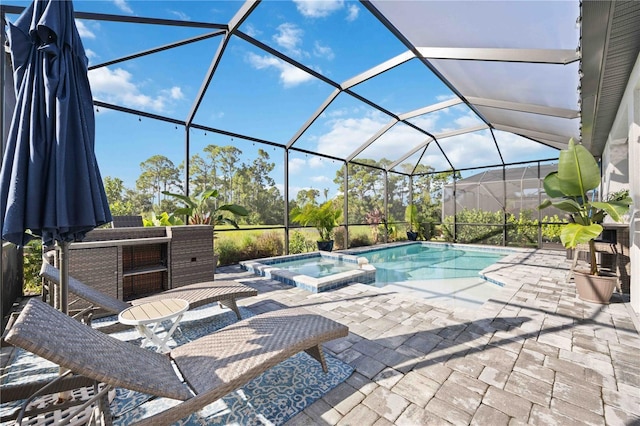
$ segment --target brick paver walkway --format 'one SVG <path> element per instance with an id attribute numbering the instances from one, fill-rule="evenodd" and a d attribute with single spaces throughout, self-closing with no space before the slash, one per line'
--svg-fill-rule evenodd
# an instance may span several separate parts
<path id="1" fill-rule="evenodd" d="M 640 424 L 640 339 L 636 326 L 639 319 L 617 295 L 610 305 L 590 304 L 577 299 L 564 252 L 539 250 L 520 252 L 493 266 L 487 277 L 506 283 L 504 290 L 478 310 L 448 309 L 411 296 L 388 292 L 367 285 L 355 284 L 332 291 L 314 294 L 244 272 L 238 267 L 219 268 L 216 278 L 237 279 L 259 289 L 259 296 L 241 301 L 257 313 L 290 306 L 302 306 L 350 326 L 350 336 L 326 345 L 327 350 L 355 368 L 354 375 L 288 422 L 287 426 L 302 425 L 502 425 L 534 424 L 539 425 L 623 425 Z"/>

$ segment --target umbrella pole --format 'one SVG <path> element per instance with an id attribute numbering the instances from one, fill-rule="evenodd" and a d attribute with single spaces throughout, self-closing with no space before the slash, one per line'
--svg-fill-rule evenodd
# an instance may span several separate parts
<path id="1" fill-rule="evenodd" d="M 68 265 L 68 252 L 69 242 L 63 241 L 58 243 L 60 251 L 60 266 L 60 285 L 58 291 L 59 299 L 57 304 L 62 313 L 68 314 L 68 278 L 69 274 Z M 58 404 L 71 399 L 72 395 L 71 391 L 63 391 L 58 393 Z M 60 366 L 59 375 L 64 375 L 68 370 Z"/>
<path id="2" fill-rule="evenodd" d="M 59 308 L 63 313 L 68 314 L 68 283 L 69 271 L 68 252 L 69 242 L 63 241 L 58 243 L 60 248 L 60 287 L 58 291 L 59 295 Z"/>

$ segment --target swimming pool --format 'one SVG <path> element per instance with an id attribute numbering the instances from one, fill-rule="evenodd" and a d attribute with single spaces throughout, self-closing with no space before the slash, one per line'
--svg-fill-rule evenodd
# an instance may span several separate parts
<path id="1" fill-rule="evenodd" d="M 376 280 L 372 285 L 405 293 L 411 293 L 418 297 L 424 298 L 453 307 L 478 308 L 502 288 L 499 284 L 484 279 L 480 272 L 487 267 L 497 262 L 511 252 L 507 249 L 479 248 L 451 244 L 423 243 L 404 244 L 380 249 L 376 248 L 368 248 L 349 252 L 366 258 L 376 269 Z"/>
<path id="2" fill-rule="evenodd" d="M 445 243 L 413 242 L 353 249 L 342 252 L 317 252 L 240 262 L 245 270 L 314 292 L 319 292 L 356 282 L 413 295 L 452 307 L 478 308 L 501 288 L 500 284 L 484 279 L 480 272 L 510 253 L 511 249 L 469 246 Z"/>

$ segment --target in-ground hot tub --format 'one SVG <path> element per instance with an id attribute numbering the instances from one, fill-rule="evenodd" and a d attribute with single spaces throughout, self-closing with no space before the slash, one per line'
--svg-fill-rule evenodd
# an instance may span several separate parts
<path id="1" fill-rule="evenodd" d="M 376 269 L 364 258 L 351 255 L 327 252 L 314 252 L 267 258 L 240 262 L 241 267 L 247 271 L 316 293 L 340 287 L 355 282 L 367 284 L 375 283 Z"/>

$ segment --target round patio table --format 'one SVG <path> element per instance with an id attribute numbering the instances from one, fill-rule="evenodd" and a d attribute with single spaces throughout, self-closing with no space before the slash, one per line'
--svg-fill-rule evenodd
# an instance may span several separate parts
<path id="1" fill-rule="evenodd" d="M 148 343 L 155 344 L 158 352 L 166 353 L 171 350 L 166 344 L 176 329 L 184 313 L 189 308 L 189 304 L 186 300 L 180 299 L 163 299 L 133 306 L 121 311 L 118 317 L 119 322 L 123 324 L 135 326 L 138 331 L 143 338 L 141 346 L 145 346 Z M 159 325 L 168 320 L 172 321 L 171 327 L 167 330 Z M 161 337 L 160 333 L 166 330 L 166 334 Z"/>

